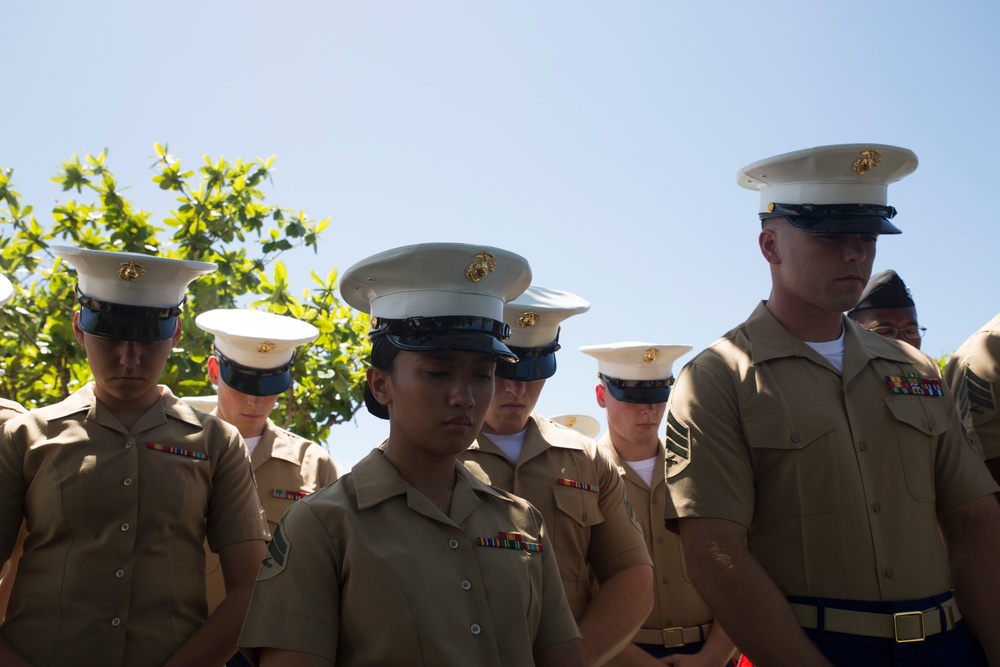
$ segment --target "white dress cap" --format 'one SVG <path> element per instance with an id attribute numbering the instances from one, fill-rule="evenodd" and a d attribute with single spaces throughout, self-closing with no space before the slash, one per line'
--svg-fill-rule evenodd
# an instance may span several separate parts
<path id="1" fill-rule="evenodd" d="M 600 423 L 594 418 L 588 415 L 582 414 L 565 414 L 549 418 L 553 421 L 559 424 L 572 429 L 592 439 L 596 438 L 600 432 Z"/>
<path id="2" fill-rule="evenodd" d="M 758 161 L 744 167 L 738 172 L 737 181 L 742 188 L 760 191 L 759 213 L 767 213 L 773 204 L 814 204 L 819 205 L 842 204 L 864 204 L 882 206 L 887 205 L 887 186 L 912 173 L 918 165 L 917 157 L 911 150 L 894 146 L 878 144 L 843 144 L 817 147 L 783 154 Z"/>
<path id="3" fill-rule="evenodd" d="M 194 321 L 202 330 L 215 335 L 215 347 L 222 355 L 243 366 L 258 369 L 271 369 L 280 367 L 291 361 L 295 347 L 316 340 L 320 332 L 314 325 L 295 318 L 262 311 L 239 309 L 216 309 L 199 314 Z"/>
<path id="4" fill-rule="evenodd" d="M 206 413 L 211 413 L 218 405 L 218 395 L 210 395 L 212 396 L 190 397 L 181 397 L 181 400 L 197 410 Z"/>
<path id="5" fill-rule="evenodd" d="M 598 359 L 598 373 L 617 380 L 638 381 L 665 380 L 673 376 L 672 365 L 679 358 L 693 349 L 691 345 L 675 345 L 629 341 L 603 345 L 581 346 L 580 351 Z"/>
<path id="6" fill-rule="evenodd" d="M 437 317 L 456 316 L 479 317 L 502 321 L 503 304 L 522 293 L 530 284 L 531 271 L 526 259 L 512 252 L 489 246 L 455 243 L 428 243 L 401 247 L 380 253 L 358 262 L 347 270 L 342 277 L 340 291 L 345 301 L 354 308 L 378 318 L 400 320 L 416 317 Z"/>
<path id="7" fill-rule="evenodd" d="M 77 270 L 78 290 L 85 296 L 100 301 L 119 305 L 164 308 L 176 307 L 184 301 L 188 285 L 200 276 L 215 271 L 216 265 L 212 263 L 166 258 L 135 253 L 103 251 L 73 247 L 53 246 L 49 249 Z"/>
<path id="8" fill-rule="evenodd" d="M 14 290 L 12 283 L 6 276 L 0 275 L 0 306 L 5 305 L 12 298 Z"/>
<path id="9" fill-rule="evenodd" d="M 520 296 L 507 304 L 504 308 L 504 321 L 511 327 L 511 335 L 508 341 L 509 346 L 521 348 L 537 348 L 547 346 L 556 341 L 561 323 L 568 318 L 589 311 L 590 303 L 578 296 L 568 292 L 535 286 L 531 286 Z"/>

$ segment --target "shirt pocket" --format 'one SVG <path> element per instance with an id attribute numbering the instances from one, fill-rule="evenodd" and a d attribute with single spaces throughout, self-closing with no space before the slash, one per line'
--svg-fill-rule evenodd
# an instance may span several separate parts
<path id="1" fill-rule="evenodd" d="M 780 517 L 804 516 L 832 512 L 840 506 L 842 501 L 841 472 L 836 440 L 833 436 L 834 420 L 827 406 L 819 405 L 781 407 L 745 417 L 743 422 L 754 470 L 755 500 L 755 512 L 763 516 Z"/>
<path id="2" fill-rule="evenodd" d="M 924 398 L 908 395 L 893 395 L 882 398 L 894 419 L 893 427 L 907 489 L 912 498 L 920 502 L 934 502 L 935 498 L 935 456 L 939 436 L 948 430 L 951 424 L 944 403 L 947 397 Z"/>
<path id="3" fill-rule="evenodd" d="M 560 485 L 553 487 L 554 502 L 558 511 L 574 523 L 584 528 L 588 528 L 604 522 L 604 518 L 599 506 L 599 493 Z"/>

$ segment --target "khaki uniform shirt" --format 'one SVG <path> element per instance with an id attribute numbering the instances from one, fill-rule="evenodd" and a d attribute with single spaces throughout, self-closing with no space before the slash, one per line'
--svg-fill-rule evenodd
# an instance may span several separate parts
<path id="1" fill-rule="evenodd" d="M 10 419 L 26 412 L 25 408 L 16 402 L 6 399 L 0 398 L 0 425 L 1 425 Z"/>
<path id="2" fill-rule="evenodd" d="M 784 594 L 873 601 L 915 599 L 939 594 L 950 589 L 949 565 L 938 529 L 936 513 L 996 492 L 997 488 L 959 423 L 953 401 L 948 396 L 892 393 L 889 382 L 912 374 L 920 387 L 940 378 L 935 365 L 913 348 L 865 331 L 846 318 L 842 373 L 800 340 L 788 333 L 761 303 L 746 322 L 709 347 L 683 369 L 672 392 L 667 411 L 668 486 L 672 502 L 667 504 L 665 518 L 708 517 L 728 519 L 747 527 L 749 549 Z"/>
<path id="3" fill-rule="evenodd" d="M 606 432 L 598 443 L 616 464 L 626 484 L 627 493 L 643 531 L 647 549 L 652 559 L 654 571 L 653 584 L 654 604 L 649 616 L 643 624 L 642 628 L 660 630 L 673 627 L 686 627 L 711 623 L 714 615 L 689 580 L 679 537 L 665 528 L 661 519 L 667 498 L 665 475 L 665 449 L 661 438 L 657 452 L 658 468 L 654 470 L 652 490 L 645 482 L 626 462 L 622 461 Z"/>
<path id="4" fill-rule="evenodd" d="M 607 455 L 598 449 L 595 441 L 573 430 L 533 413 L 529 420 L 528 429 L 519 459 L 515 464 L 484 433 L 460 456 L 475 474 L 485 473 L 491 485 L 526 499 L 541 512 L 550 531 L 567 597 L 577 621 L 583 617 L 594 590 L 591 574 L 600 583 L 631 567 L 651 563 L 639 524 L 627 499 L 625 487 L 617 468 Z"/>
<path id="5" fill-rule="evenodd" d="M 337 479 L 336 468 L 328 452 L 321 446 L 282 429 L 268 419 L 260 441 L 251 454 L 251 460 L 261 504 L 267 520 L 269 531 L 273 534 L 282 515 L 295 501 L 312 493 Z M 206 544 L 206 558 L 209 613 L 213 611 L 225 597 L 226 593 L 218 554 L 211 551 Z"/>
<path id="6" fill-rule="evenodd" d="M 1000 411 L 997 406 L 1000 395 L 1000 315 L 998 315 L 962 344 L 946 366 L 945 377 L 962 413 L 967 412 L 971 418 L 971 428 L 981 445 L 986 459 L 1000 458 Z"/>
<path id="7" fill-rule="evenodd" d="M 242 648 L 273 647 L 315 654 L 342 666 L 444 667 L 532 665 L 532 653 L 580 637 L 567 604 L 541 515 L 525 501 L 486 486 L 459 464 L 449 515 L 445 514 L 405 481 L 377 449 L 335 483 L 294 504 L 282 518 L 261 569 L 239 644 Z M 498 540 L 501 533 L 520 533 L 522 541 L 541 545 L 541 551 L 481 545 L 478 540 Z"/>
<path id="8" fill-rule="evenodd" d="M 10 556 L 23 517 L 28 531 L 5 622 L 0 628 L 3 638 L 36 667 L 85 664 L 89 667 L 162 665 L 203 623 L 206 617 L 203 543 L 206 537 L 215 549 L 243 541 L 269 538 L 245 448 L 235 428 L 192 409 L 161 386 L 162 400 L 154 404 L 129 431 L 95 397 L 90 383 L 59 403 L 38 409 L 5 423 L 0 441 L 0 559 Z"/>

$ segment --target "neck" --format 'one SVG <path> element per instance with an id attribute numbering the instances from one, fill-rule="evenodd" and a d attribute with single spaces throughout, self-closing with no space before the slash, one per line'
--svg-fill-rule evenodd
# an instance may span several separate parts
<path id="1" fill-rule="evenodd" d="M 384 447 L 384 456 L 396 469 L 404 480 L 425 496 L 446 515 L 449 514 L 456 476 L 455 466 L 456 456 L 442 455 L 429 455 L 414 448 L 407 448 L 394 444 L 391 434 Z"/>
<path id="2" fill-rule="evenodd" d="M 658 439 L 655 435 L 651 439 L 638 442 L 629 439 L 613 431 L 609 431 L 609 436 L 614 447 L 623 461 L 639 461 L 648 459 L 653 457 L 657 454 L 658 448 Z"/>
<path id="3" fill-rule="evenodd" d="M 162 398 L 158 386 L 142 396 L 134 399 L 126 400 L 120 400 L 110 395 L 95 384 L 94 391 L 95 398 L 103 404 L 121 423 L 125 428 L 130 430 L 142 415 L 153 405 Z"/>
<path id="4" fill-rule="evenodd" d="M 793 304 L 782 298 L 777 296 L 773 292 L 766 303 L 767 309 L 788 332 L 805 342 L 824 342 L 836 340 L 840 337 L 843 331 L 843 315 L 839 312 L 831 312 L 806 304 Z"/>

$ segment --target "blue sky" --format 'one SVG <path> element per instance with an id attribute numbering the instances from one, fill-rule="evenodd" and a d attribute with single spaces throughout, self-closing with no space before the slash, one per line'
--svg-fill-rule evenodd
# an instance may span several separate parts
<path id="1" fill-rule="evenodd" d="M 154 142 L 162 142 L 189 168 L 199 167 L 203 157 L 278 157 L 268 201 L 332 221 L 318 253 L 286 255 L 296 287 L 308 287 L 308 270 L 323 274 L 390 247 L 433 240 L 501 245 L 529 258 L 537 285 L 575 292 L 592 303 L 591 311 L 564 323 L 558 372 L 540 396 L 541 413 L 584 412 L 604 420 L 593 398 L 596 364 L 577 347 L 626 340 L 692 344 L 698 351 L 744 318 L 768 292 L 768 270 L 757 249 L 756 195 L 734 184 L 739 167 L 774 154 L 831 143 L 886 143 L 912 148 L 920 159 L 918 171 L 888 191 L 903 235 L 881 239 L 874 269 L 895 268 L 912 289 L 927 334 L 923 349 L 935 357 L 951 351 L 999 310 L 995 272 L 998 236 L 992 200 L 1000 151 L 997 88 L 1000 71 L 1000 4 L 993 2 L 753 2 L 423 2 L 106 2 L 11 3 L 4 15 L 0 166 L 14 169 L 17 188 L 44 221 L 59 191 L 49 180 L 68 156 L 110 150 L 108 162 L 136 204 L 164 218 L 173 202 L 150 182 Z M 335 429 L 328 444 L 341 469 L 347 468 L 386 435 L 385 423 L 365 415 Z"/>

